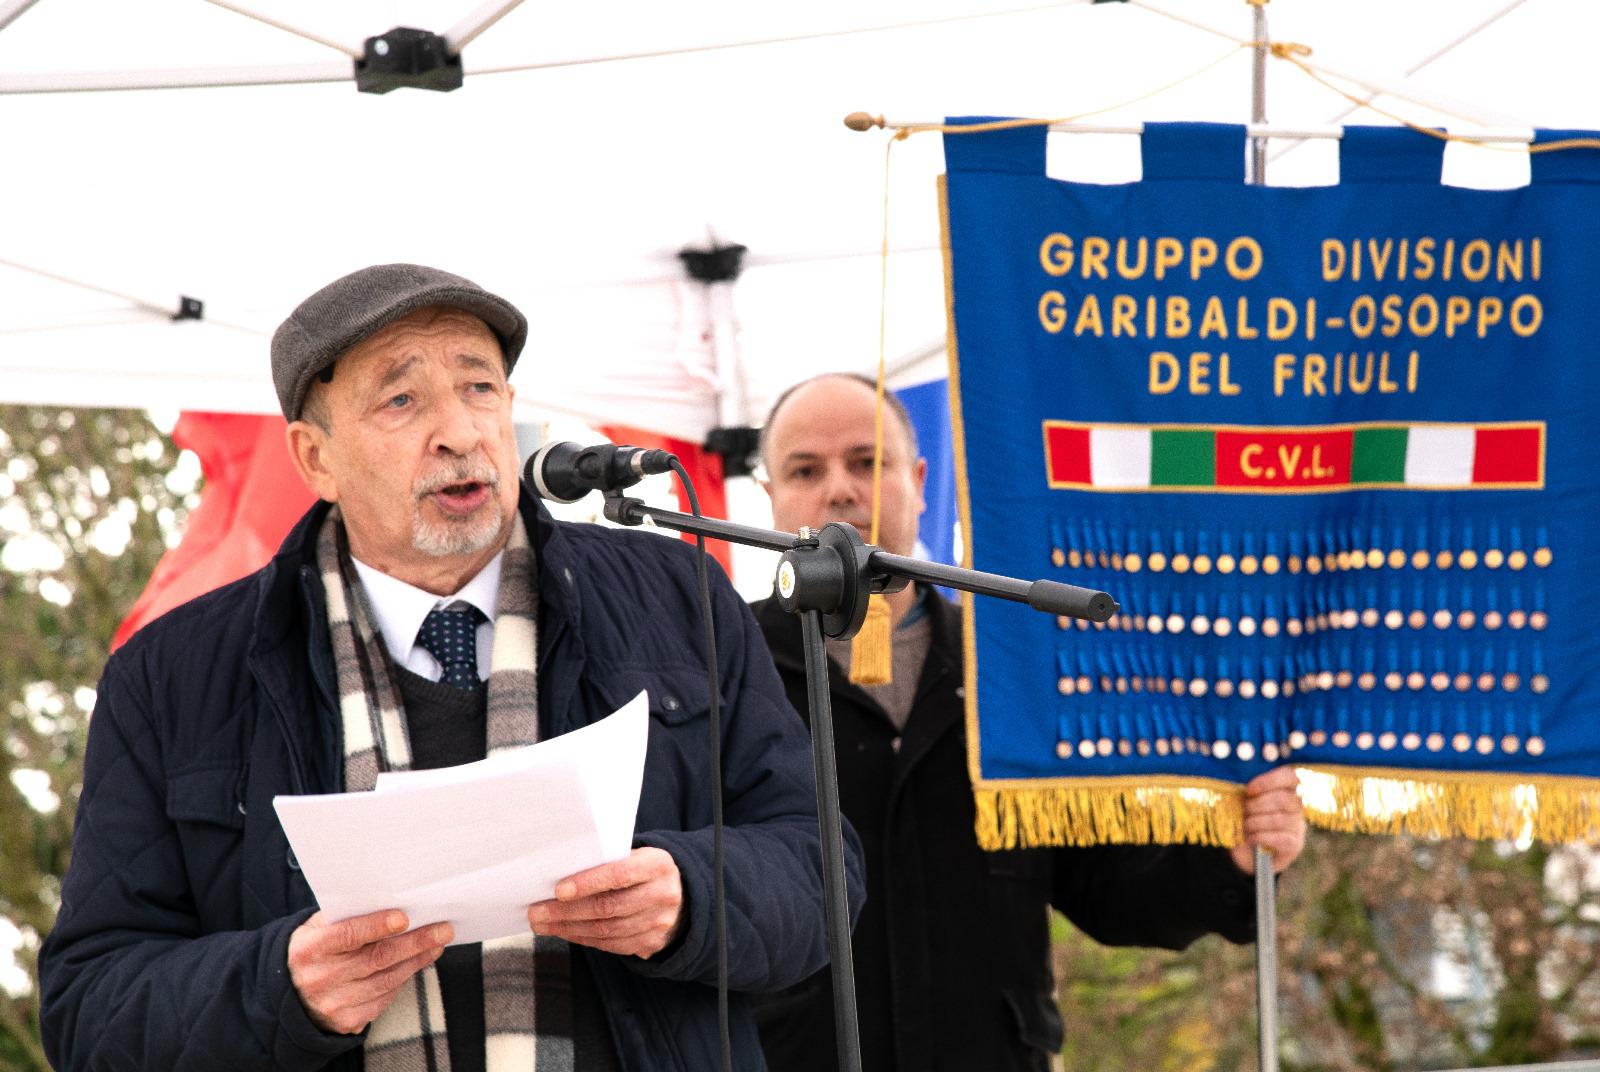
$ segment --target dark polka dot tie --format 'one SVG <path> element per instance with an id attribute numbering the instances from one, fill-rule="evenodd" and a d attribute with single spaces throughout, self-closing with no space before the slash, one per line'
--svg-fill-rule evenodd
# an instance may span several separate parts
<path id="1" fill-rule="evenodd" d="M 486 619 L 479 609 L 462 601 L 445 608 L 436 608 L 428 614 L 418 633 L 416 642 L 438 661 L 442 668 L 441 683 L 460 688 L 475 688 L 480 684 L 476 655 L 476 632 L 478 625 Z"/>

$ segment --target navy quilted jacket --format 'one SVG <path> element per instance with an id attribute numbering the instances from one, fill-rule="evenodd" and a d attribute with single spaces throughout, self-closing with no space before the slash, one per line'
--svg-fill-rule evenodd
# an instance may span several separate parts
<path id="1" fill-rule="evenodd" d="M 328 507 L 319 503 L 302 519 L 272 562 L 257 573 L 191 602 L 144 628 L 107 662 L 91 724 L 83 791 L 58 921 L 41 953 L 42 1020 L 47 1053 L 57 1070 L 351 1070 L 360 1068 L 360 1037 L 326 1034 L 311 1024 L 287 976 L 288 936 L 315 908 L 272 809 L 273 796 L 341 790 L 342 753 L 332 664 L 313 540 Z M 658 963 L 584 949 L 625 1070 L 717 1068 L 710 814 L 707 778 L 707 680 L 691 547 L 657 535 L 556 522 L 525 493 L 521 507 L 539 557 L 540 597 L 538 666 L 541 731 L 547 737 L 590 723 L 647 688 L 653 719 L 635 843 L 669 850 L 682 872 L 688 921 L 680 944 Z M 734 991 L 770 991 L 804 978 L 826 962 L 813 778 L 806 729 L 788 701 L 750 614 L 719 572 L 713 586 L 721 680 L 730 978 Z M 753 1024 L 737 993 L 732 1001 L 735 1068 L 763 1067 Z M 857 909 L 863 884 L 859 846 L 848 834 L 848 873 Z"/>

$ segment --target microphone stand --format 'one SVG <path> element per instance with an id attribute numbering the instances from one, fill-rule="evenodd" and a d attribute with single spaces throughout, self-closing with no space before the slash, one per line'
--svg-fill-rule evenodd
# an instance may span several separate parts
<path id="1" fill-rule="evenodd" d="M 865 542 L 853 526 L 838 522 L 792 534 L 647 507 L 642 501 L 611 489 L 605 494 L 604 515 L 615 523 L 631 527 L 648 523 L 682 532 L 782 552 L 775 584 L 780 607 L 801 617 L 821 841 L 821 861 L 841 1072 L 861 1072 L 861 1063 L 830 694 L 824 635 L 838 639 L 853 636 L 863 624 L 870 594 L 897 591 L 913 580 L 1025 603 L 1045 613 L 1105 622 L 1121 608 L 1108 594 L 1046 580 L 1027 581 L 891 554 Z"/>

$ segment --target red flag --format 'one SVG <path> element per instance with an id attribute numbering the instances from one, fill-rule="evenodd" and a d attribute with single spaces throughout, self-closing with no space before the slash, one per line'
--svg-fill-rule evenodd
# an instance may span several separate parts
<path id="1" fill-rule="evenodd" d="M 172 432 L 174 442 L 198 455 L 205 480 L 199 506 L 189 515 L 181 543 L 162 557 L 143 592 L 117 630 L 112 647 L 118 647 L 144 625 L 180 604 L 260 569 L 273 557 L 285 536 L 315 500 L 292 465 L 285 438 L 286 422 L 282 417 L 184 411 Z"/>
<path id="2" fill-rule="evenodd" d="M 601 431 L 614 443 L 666 450 L 676 455 L 693 481 L 704 517 L 727 519 L 727 504 L 722 457 L 692 442 L 625 426 L 602 426 Z M 730 577 L 732 573 L 731 548 L 724 540 L 707 539 L 707 551 L 719 561 Z M 680 480 L 674 479 L 673 485 L 682 511 L 689 512 L 688 496 Z M 686 534 L 684 538 L 692 542 L 694 538 Z"/>

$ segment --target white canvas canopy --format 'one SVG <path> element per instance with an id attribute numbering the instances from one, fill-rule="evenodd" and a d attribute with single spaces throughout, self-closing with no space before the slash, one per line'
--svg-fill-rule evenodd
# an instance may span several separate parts
<path id="1" fill-rule="evenodd" d="M 862 108 L 900 120 L 935 120 L 947 113 L 1073 116 L 1129 101 L 1094 122 L 1187 119 L 1239 122 L 1249 119 L 1250 9 L 1242 0 L 1071 1 L 1021 6 L 972 0 L 825 0 L 799 8 L 731 2 L 522 4 L 464 46 L 462 89 L 358 94 L 346 52 L 398 25 L 458 31 L 508 4 L 284 0 L 0 0 L 0 401 L 274 412 L 265 352 L 271 329 L 300 298 L 349 268 L 390 260 L 428 261 L 469 276 L 517 301 L 534 325 L 517 381 L 525 416 L 573 415 L 697 438 L 716 424 L 755 422 L 781 387 L 821 368 L 872 368 L 877 358 L 884 135 L 847 132 L 840 118 Z M 1312 64 L 1390 88 L 1379 106 L 1455 129 L 1599 126 L 1590 0 L 1276 0 L 1267 7 L 1272 38 L 1310 44 Z M 933 177 L 942 167 L 937 136 L 919 135 L 894 149 L 886 352 L 897 383 L 942 376 L 945 314 Z M 1381 122 L 1287 64 L 1269 64 L 1268 117 L 1281 125 Z M 1053 134 L 1052 169 L 1063 176 L 1119 181 L 1138 177 L 1137 138 L 1125 135 Z M 1451 146 L 1446 172 L 1469 185 L 1525 182 L 1526 154 Z M 676 252 L 722 242 L 749 247 L 738 282 L 710 289 L 688 281 Z M 1333 142 L 1274 143 L 1271 182 L 1335 181 Z M 316 79 L 285 84 L 87 91 L 82 86 Z M 182 294 L 204 301 L 204 320 L 170 320 Z M 321 39 L 314 40 L 225 8 L 242 7 Z"/>

